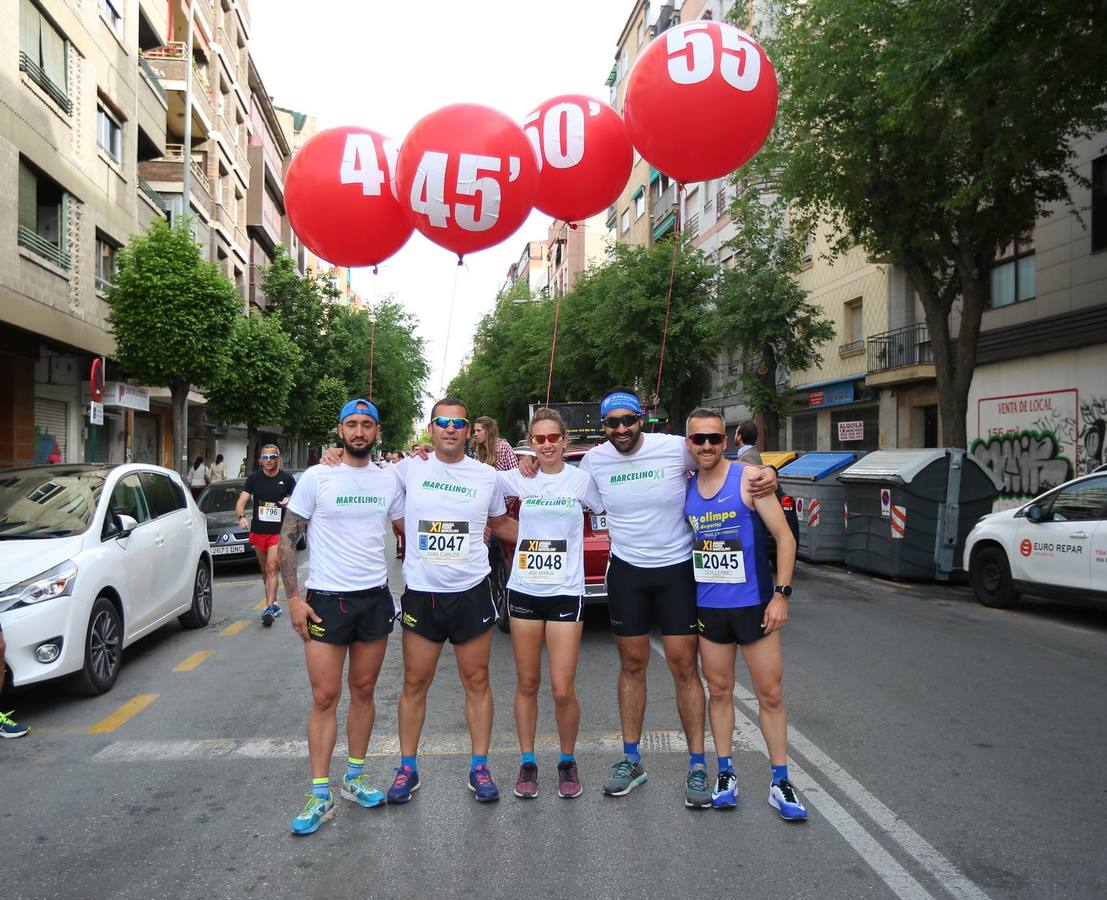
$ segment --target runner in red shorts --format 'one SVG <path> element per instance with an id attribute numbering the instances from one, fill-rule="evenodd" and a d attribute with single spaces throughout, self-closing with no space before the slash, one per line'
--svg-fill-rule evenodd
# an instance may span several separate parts
<path id="1" fill-rule="evenodd" d="M 260 455 L 261 469 L 253 472 L 247 477 L 244 488 L 235 504 L 240 526 L 246 527 L 245 505 L 248 500 L 253 499 L 252 519 L 249 524 L 250 530 L 249 542 L 255 548 L 264 583 L 266 604 L 261 617 L 263 625 L 270 626 L 282 611 L 277 598 L 279 564 L 278 543 L 286 505 L 296 484 L 292 475 L 280 468 L 281 457 L 279 448 L 272 444 L 262 446 Z"/>

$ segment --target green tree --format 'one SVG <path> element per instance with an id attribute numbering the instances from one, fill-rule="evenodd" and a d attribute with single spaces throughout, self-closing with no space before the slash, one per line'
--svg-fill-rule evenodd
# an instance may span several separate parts
<path id="1" fill-rule="evenodd" d="M 205 389 L 224 366 L 228 337 L 242 304 L 232 283 L 210 263 L 203 260 L 186 219 L 173 226 L 156 219 L 147 232 L 137 236 L 119 253 L 114 285 L 107 296 L 110 309 L 108 318 L 116 343 L 118 360 L 124 371 L 145 384 L 168 387 L 171 391 L 175 462 L 183 472 L 187 467 L 187 395 L 192 384 Z"/>
<path id="2" fill-rule="evenodd" d="M 796 371 L 822 364 L 821 347 L 835 337 L 834 324 L 822 317 L 822 309 L 810 303 L 806 293 L 796 281 L 804 244 L 787 228 L 785 207 L 779 199 L 768 199 L 756 188 L 742 191 L 729 210 L 737 233 L 728 245 L 735 249 L 733 268 L 723 270 L 718 295 L 718 323 L 727 343 L 738 351 L 742 370 L 738 382 L 738 393 L 752 409 L 762 414 L 766 447 L 773 450 L 779 446 L 780 420 L 791 412 L 787 391 L 778 388 L 778 373 Z"/>
<path id="3" fill-rule="evenodd" d="M 299 436 L 312 445 L 318 447 L 334 442 L 336 426 L 339 412 L 350 397 L 350 392 L 342 381 L 332 376 L 323 376 L 316 387 L 314 401 L 309 412 L 302 419 L 303 432 Z"/>
<path id="4" fill-rule="evenodd" d="M 254 447 L 257 428 L 263 424 L 284 422 L 294 374 L 300 364 L 301 354 L 282 327 L 279 314 L 266 316 L 259 313 L 235 320 L 230 333 L 224 367 L 208 383 L 206 414 L 215 421 L 246 424 L 248 431 L 248 458 L 255 458 Z"/>
<path id="5" fill-rule="evenodd" d="M 1070 198 L 1067 177 L 1083 183 L 1074 170 L 1070 140 L 1101 130 L 1107 125 L 1104 86 L 1107 81 L 1107 9 L 1100 0 L 1046 0 L 1036 3 L 999 3 L 975 0 L 781 0 L 775 38 L 766 47 L 783 78 L 780 109 L 774 137 L 754 165 L 774 175 L 783 196 L 810 224 L 827 221 L 842 245 L 859 242 L 873 257 L 900 264 L 920 295 L 933 347 L 944 439 L 948 445 L 966 447 L 966 411 L 983 311 L 989 299 L 990 273 L 998 251 L 1026 236 L 1049 205 Z"/>

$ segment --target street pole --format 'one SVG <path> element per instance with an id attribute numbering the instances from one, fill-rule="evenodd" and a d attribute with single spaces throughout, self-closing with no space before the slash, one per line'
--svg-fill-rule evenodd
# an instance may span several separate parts
<path id="1" fill-rule="evenodd" d="M 372 403 L 373 393 L 374 367 L 375 347 L 375 335 L 376 315 L 375 310 L 370 310 L 369 317 L 371 324 L 371 349 L 369 379 L 369 389 L 368 400 Z"/>
<path id="2" fill-rule="evenodd" d="M 187 42 L 186 59 L 184 114 L 182 204 L 182 214 L 189 218 L 189 228 L 191 233 L 195 234 L 192 228 L 190 196 L 191 190 L 191 154 L 192 108 L 194 18 L 192 0 L 190 0 L 188 10 Z"/>

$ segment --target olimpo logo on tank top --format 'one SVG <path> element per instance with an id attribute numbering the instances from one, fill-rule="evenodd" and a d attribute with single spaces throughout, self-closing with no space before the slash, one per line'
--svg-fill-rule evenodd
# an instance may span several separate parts
<path id="1" fill-rule="evenodd" d="M 665 482 L 665 469 L 660 467 L 646 468 L 633 464 L 627 464 L 622 471 L 614 473 L 609 476 L 609 485 L 613 487 L 631 486 L 642 491 L 648 491 Z"/>

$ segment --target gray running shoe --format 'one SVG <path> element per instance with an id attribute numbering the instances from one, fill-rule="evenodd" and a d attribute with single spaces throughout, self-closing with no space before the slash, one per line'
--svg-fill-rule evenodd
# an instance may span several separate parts
<path id="1" fill-rule="evenodd" d="M 636 787 L 647 782 L 646 773 L 640 761 L 633 762 L 626 758 L 613 766 L 613 773 L 608 779 L 603 789 L 605 796 L 624 796 Z M 711 798 L 708 794 L 708 804 Z"/>
<path id="2" fill-rule="evenodd" d="M 693 808 L 710 808 L 712 804 L 712 793 L 708 786 L 708 777 L 706 767 L 697 765 L 689 771 L 686 781 L 686 793 L 685 806 Z"/>

